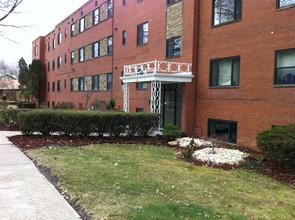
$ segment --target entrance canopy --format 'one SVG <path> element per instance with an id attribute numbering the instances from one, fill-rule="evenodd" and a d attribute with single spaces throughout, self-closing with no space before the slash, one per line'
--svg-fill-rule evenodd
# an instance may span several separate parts
<path id="1" fill-rule="evenodd" d="M 124 99 L 124 111 L 129 113 L 129 83 L 146 82 L 151 83 L 151 92 L 150 111 L 154 113 L 160 113 L 161 99 L 161 84 L 170 83 L 186 83 L 191 82 L 193 77 L 191 68 L 193 66 L 189 63 L 172 62 L 164 61 L 159 61 L 156 60 L 137 64 L 127 65 L 124 66 L 124 75 L 119 78 L 123 81 Z"/>
<path id="2" fill-rule="evenodd" d="M 121 78 L 123 83 L 142 82 L 150 82 L 154 81 L 167 82 L 191 82 L 193 77 L 191 69 L 192 65 L 189 63 L 171 62 L 154 60 L 149 62 L 142 63 L 129 65 L 124 65 L 124 74 Z"/>

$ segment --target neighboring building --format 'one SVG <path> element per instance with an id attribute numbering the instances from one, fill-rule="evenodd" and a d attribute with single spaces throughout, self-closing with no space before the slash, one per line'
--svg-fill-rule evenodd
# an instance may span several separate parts
<path id="1" fill-rule="evenodd" d="M 136 0 L 108 1 L 90 0 L 60 23 L 46 36 L 37 38 L 32 45 L 34 59 L 41 59 L 46 67 L 46 88 L 43 92 L 41 101 L 50 107 L 60 102 L 74 102 L 77 108 L 90 108 L 94 102 L 115 99 L 118 109 L 133 112 L 154 112 L 161 113 L 161 127 L 171 123 L 179 125 L 186 134 L 205 137 L 214 136 L 224 141 L 252 148 L 256 146 L 256 134 L 273 126 L 295 123 L 295 29 L 294 25 L 295 15 L 295 1 L 276 0 L 268 1 L 216 0 L 169 0 L 165 1 L 153 0 Z"/>
<path id="2" fill-rule="evenodd" d="M 5 96 L 10 100 L 14 100 L 15 101 L 19 100 L 20 91 L 19 87 L 20 85 L 17 79 L 14 77 L 8 74 L 6 74 L 0 76 L 0 97 Z"/>

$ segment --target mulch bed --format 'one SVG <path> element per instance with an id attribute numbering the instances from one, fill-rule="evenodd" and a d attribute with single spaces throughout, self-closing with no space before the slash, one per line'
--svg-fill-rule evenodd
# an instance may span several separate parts
<path id="1" fill-rule="evenodd" d="M 166 138 L 160 137 L 77 137 L 59 136 L 51 135 L 53 136 L 31 135 L 29 136 L 19 135 L 8 137 L 8 139 L 15 145 L 23 151 L 30 149 L 39 148 L 45 146 L 80 146 L 92 144 L 106 143 L 113 144 L 135 144 L 154 145 L 158 146 L 167 147 L 170 140 Z M 178 156 L 179 158 L 188 162 L 201 166 L 208 166 L 212 167 L 226 170 L 239 168 L 248 170 L 252 172 L 256 172 L 270 177 L 285 184 L 291 185 L 295 185 L 295 172 L 294 168 L 286 167 L 279 166 L 279 165 L 267 160 L 258 160 L 253 157 L 249 159 L 245 163 L 238 167 L 237 166 L 223 165 L 219 166 L 210 164 L 210 165 L 199 161 L 193 160 L 186 160 L 179 155 Z M 0 126 L 0 130 L 18 130 L 17 127 L 12 127 L 8 128 L 6 127 Z"/>

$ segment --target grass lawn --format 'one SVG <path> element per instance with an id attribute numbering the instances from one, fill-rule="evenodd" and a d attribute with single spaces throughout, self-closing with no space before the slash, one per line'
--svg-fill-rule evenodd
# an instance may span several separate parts
<path id="1" fill-rule="evenodd" d="M 267 177 L 242 170 L 235 170 L 225 171 L 217 169 L 196 166 L 181 161 L 175 157 L 175 151 L 171 149 L 149 146 L 123 145 L 93 145 L 82 147 L 63 147 L 43 148 L 27 151 L 28 155 L 49 168 L 60 180 L 60 185 L 70 193 L 73 199 L 82 205 L 88 212 L 92 214 L 94 219 L 134 219 L 138 220 L 165 219 L 264 219 L 295 219 L 295 187 L 286 186 Z"/>

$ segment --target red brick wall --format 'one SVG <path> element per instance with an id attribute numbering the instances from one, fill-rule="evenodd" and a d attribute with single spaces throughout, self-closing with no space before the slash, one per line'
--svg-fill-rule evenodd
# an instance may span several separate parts
<path id="1" fill-rule="evenodd" d="M 276 1 L 243 1 L 242 20 L 237 22 L 217 27 L 212 27 L 212 1 L 202 0 L 200 6 L 200 25 L 198 61 L 197 86 L 196 134 L 199 136 L 207 136 L 208 130 L 208 118 L 234 121 L 238 121 L 238 145 L 252 148 L 256 148 L 256 134 L 264 130 L 268 129 L 273 125 L 283 125 L 291 123 L 295 123 L 295 87 L 283 88 L 285 87 L 275 88 L 274 83 L 275 51 L 283 49 L 295 48 L 295 30 L 294 26 L 295 16 L 295 7 L 283 10 L 276 10 Z M 211 59 L 227 57 L 240 56 L 240 81 L 239 88 L 223 89 L 209 89 L 210 63 Z"/>

